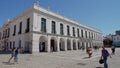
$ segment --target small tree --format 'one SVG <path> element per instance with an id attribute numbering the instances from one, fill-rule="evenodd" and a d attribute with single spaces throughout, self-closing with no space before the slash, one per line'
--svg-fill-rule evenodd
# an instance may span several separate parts
<path id="1" fill-rule="evenodd" d="M 103 43 L 105 47 L 110 47 L 112 44 L 113 42 L 114 41 L 108 38 L 107 38 L 103 40 Z"/>

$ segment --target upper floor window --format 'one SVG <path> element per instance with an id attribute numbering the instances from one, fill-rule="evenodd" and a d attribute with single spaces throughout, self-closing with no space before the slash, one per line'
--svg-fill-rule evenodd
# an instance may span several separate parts
<path id="1" fill-rule="evenodd" d="M 3 32 L 2 39 L 4 39 L 4 30 Z"/>
<path id="2" fill-rule="evenodd" d="M 80 37 L 79 33 L 79 29 L 77 29 L 77 33 L 78 37 Z"/>
<path id="3" fill-rule="evenodd" d="M 116 41 L 116 38 L 113 39 Z"/>
<path id="4" fill-rule="evenodd" d="M 5 32 L 5 38 L 7 38 L 8 33 L 8 29 L 6 29 Z"/>
<path id="5" fill-rule="evenodd" d="M 19 30 L 18 34 L 21 34 L 22 30 L 22 22 L 20 22 L 19 26 Z"/>
<path id="6" fill-rule="evenodd" d="M 87 31 L 85 31 L 85 35 L 87 39 Z"/>
<path id="7" fill-rule="evenodd" d="M 52 33 L 56 34 L 54 33 L 56 33 L 56 25 L 55 21 L 52 21 Z"/>
<path id="8" fill-rule="evenodd" d="M 90 31 L 89 33 L 89 39 L 90 37 Z"/>
<path id="9" fill-rule="evenodd" d="M 16 25 L 14 25 L 14 31 L 13 36 L 15 36 L 16 32 Z"/>
<path id="10" fill-rule="evenodd" d="M 4 34 L 4 38 L 8 37 L 7 36 L 7 29 L 5 29 Z"/>
<path id="11" fill-rule="evenodd" d="M 75 28 L 73 26 L 73 36 L 75 36 Z"/>
<path id="12" fill-rule="evenodd" d="M 81 36 L 83 39 L 83 30 L 81 30 Z"/>
<path id="13" fill-rule="evenodd" d="M 93 40 L 93 33 L 91 33 L 92 38 Z"/>
<path id="14" fill-rule="evenodd" d="M 26 33 L 30 31 L 30 18 L 28 18 L 27 21 L 26 28 L 26 32 L 25 30 Z"/>
<path id="15" fill-rule="evenodd" d="M 7 35 L 9 38 L 10 34 L 10 28 L 8 28 L 8 35 Z"/>
<path id="16" fill-rule="evenodd" d="M 45 18 L 41 18 L 41 32 L 46 32 L 46 19 Z"/>
<path id="17" fill-rule="evenodd" d="M 67 35 L 70 35 L 70 28 L 67 24 Z"/>
<path id="18" fill-rule="evenodd" d="M 62 22 L 60 25 L 60 34 L 63 35 L 64 35 L 64 31 L 63 33 L 64 30 Z"/>
<path id="19" fill-rule="evenodd" d="M 2 34 L 3 38 L 2 36 L 3 40 L 5 37 L 5 29 L 3 32 L 3 36 Z"/>

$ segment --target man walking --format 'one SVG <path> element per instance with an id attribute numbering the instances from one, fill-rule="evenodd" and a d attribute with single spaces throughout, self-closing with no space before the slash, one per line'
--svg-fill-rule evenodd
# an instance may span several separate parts
<path id="1" fill-rule="evenodd" d="M 115 53 L 115 46 L 113 46 L 111 48 L 113 56 Z"/>
<path id="2" fill-rule="evenodd" d="M 102 52 L 101 50 L 102 55 L 101 56 L 101 60 L 103 57 L 104 67 L 104 68 L 108 68 L 107 59 L 109 55 L 111 59 L 111 56 L 107 50 L 103 47 L 102 48 Z"/>

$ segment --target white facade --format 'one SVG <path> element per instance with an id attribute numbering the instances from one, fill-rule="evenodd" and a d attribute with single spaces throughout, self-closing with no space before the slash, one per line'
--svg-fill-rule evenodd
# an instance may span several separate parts
<path id="1" fill-rule="evenodd" d="M 75 50 L 79 50 L 80 48 L 84 46 L 84 47 L 101 46 L 103 45 L 102 38 L 102 32 L 98 30 L 87 26 L 79 23 L 77 22 L 62 16 L 45 9 L 40 7 L 38 4 L 34 3 L 30 8 L 21 14 L 11 21 L 6 21 L 2 27 L 1 26 L 0 33 L 0 46 L 5 48 L 6 49 L 12 48 L 15 47 L 23 47 L 24 51 L 28 51 L 32 53 L 35 52 L 43 52 L 60 51 Z M 20 27 L 20 23 L 22 22 L 21 28 Z M 27 26 L 29 28 L 26 30 Z M 54 22 L 54 24 L 51 23 Z M 20 28 L 21 29 L 21 33 L 20 30 Z M 12 34 L 15 33 L 15 35 Z M 83 30 L 83 34 L 82 32 Z M 68 26 L 70 27 L 67 27 Z"/>
<path id="2" fill-rule="evenodd" d="M 110 34 L 105 37 L 106 38 L 107 38 L 113 41 L 114 42 L 120 42 L 120 35 L 116 34 L 114 35 Z"/>
<path id="3" fill-rule="evenodd" d="M 113 37 L 113 41 L 116 42 L 120 42 L 120 35 L 114 35 Z"/>

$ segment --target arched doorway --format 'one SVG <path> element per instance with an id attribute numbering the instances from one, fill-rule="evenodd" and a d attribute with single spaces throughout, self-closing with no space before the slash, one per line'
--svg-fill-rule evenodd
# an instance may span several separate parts
<path id="1" fill-rule="evenodd" d="M 81 48 L 80 41 L 78 39 L 78 48 L 80 51 Z"/>
<path id="2" fill-rule="evenodd" d="M 67 50 L 71 50 L 71 42 L 68 38 L 67 41 Z"/>
<path id="3" fill-rule="evenodd" d="M 59 43 L 60 49 L 60 51 L 65 51 L 65 42 L 63 38 L 60 39 L 60 45 Z"/>
<path id="4" fill-rule="evenodd" d="M 51 47 L 50 47 L 52 52 L 56 52 L 57 50 L 57 41 L 55 37 L 52 37 L 50 41 L 51 43 Z"/>
<path id="5" fill-rule="evenodd" d="M 83 41 L 82 43 L 82 47 L 81 45 L 82 50 L 85 50 L 85 46 Z"/>
<path id="6" fill-rule="evenodd" d="M 90 43 L 90 48 L 92 48 L 92 43 Z"/>
<path id="7" fill-rule="evenodd" d="M 47 38 L 45 36 L 41 36 L 39 42 L 39 52 L 46 52 L 47 50 Z"/>
<path id="8" fill-rule="evenodd" d="M 73 50 L 76 50 L 76 42 L 77 41 L 73 40 Z"/>
<path id="9" fill-rule="evenodd" d="M 86 50 L 89 46 L 88 45 L 88 42 L 86 42 Z"/>

